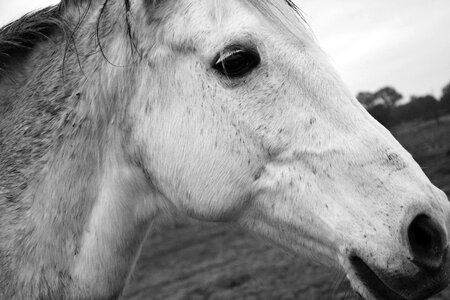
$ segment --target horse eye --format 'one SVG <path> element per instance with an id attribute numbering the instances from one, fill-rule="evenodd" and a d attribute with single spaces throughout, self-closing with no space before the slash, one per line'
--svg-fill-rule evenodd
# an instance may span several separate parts
<path id="1" fill-rule="evenodd" d="M 219 56 L 215 61 L 213 68 L 229 78 L 239 78 L 244 76 L 251 72 L 255 68 L 259 65 L 261 59 L 257 51 L 243 48 L 238 48 L 234 47 L 236 48 L 229 49 L 219 55 Z"/>

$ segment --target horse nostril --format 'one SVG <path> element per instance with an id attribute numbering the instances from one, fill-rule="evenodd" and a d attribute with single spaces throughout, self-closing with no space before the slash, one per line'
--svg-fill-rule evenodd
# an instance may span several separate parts
<path id="1" fill-rule="evenodd" d="M 413 259 L 413 263 L 422 268 L 430 270 L 431 269 L 437 269 L 443 264 L 443 258 L 447 248 L 447 241 L 446 234 L 442 226 L 430 217 L 426 215 L 422 214 L 416 217 L 411 223 L 408 228 L 408 237 Z"/>

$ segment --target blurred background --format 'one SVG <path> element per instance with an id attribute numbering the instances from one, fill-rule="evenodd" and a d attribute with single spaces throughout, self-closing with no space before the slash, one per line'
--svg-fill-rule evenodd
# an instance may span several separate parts
<path id="1" fill-rule="evenodd" d="M 293 0 L 303 12 L 318 41 L 336 67 L 351 91 L 370 113 L 380 122 L 385 125 L 421 165 L 434 184 L 450 195 L 450 35 L 446 32 L 450 26 L 450 1 L 446 0 L 340 0 Z M 173 224 L 161 224 L 160 229 L 153 231 L 145 246 L 132 279 L 125 292 L 124 299 L 347 299 L 356 299 L 342 275 L 307 259 L 294 258 L 261 240 L 229 225 L 199 223 L 192 220 L 182 219 Z M 0 27 L 29 11 L 58 3 L 52 0 L 16 1 L 0 0 Z M 449 289 L 431 299 L 450 299 Z"/>

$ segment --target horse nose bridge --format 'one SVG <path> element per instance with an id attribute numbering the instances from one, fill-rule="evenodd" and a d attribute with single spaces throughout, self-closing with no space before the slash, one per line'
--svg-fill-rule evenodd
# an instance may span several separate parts
<path id="1" fill-rule="evenodd" d="M 358 131 L 354 135 L 350 134 L 348 138 L 342 140 L 342 148 L 346 150 L 342 156 L 342 161 L 346 162 L 349 171 L 353 173 L 356 172 L 370 177 L 360 178 L 363 180 L 387 181 L 390 183 L 402 186 L 414 183 L 421 187 L 429 185 L 429 181 L 418 164 L 414 160 L 410 153 L 406 151 L 390 133 L 384 134 L 380 132 L 369 133 L 364 130 Z M 392 183 L 393 177 L 397 179 Z"/>

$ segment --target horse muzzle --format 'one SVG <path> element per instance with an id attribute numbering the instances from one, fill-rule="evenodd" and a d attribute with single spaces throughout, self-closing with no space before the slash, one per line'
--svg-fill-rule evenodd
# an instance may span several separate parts
<path id="1" fill-rule="evenodd" d="M 442 290 L 450 284 L 450 271 L 449 246 L 446 231 L 438 222 L 424 214 L 415 217 L 406 230 L 407 237 L 406 242 L 407 254 L 400 254 L 401 259 L 397 259 L 394 267 L 388 265 L 388 259 L 385 266 L 372 262 L 371 256 L 353 251 L 348 256 L 348 276 L 358 294 L 368 299 L 387 300 L 413 300 L 426 299 Z"/>

